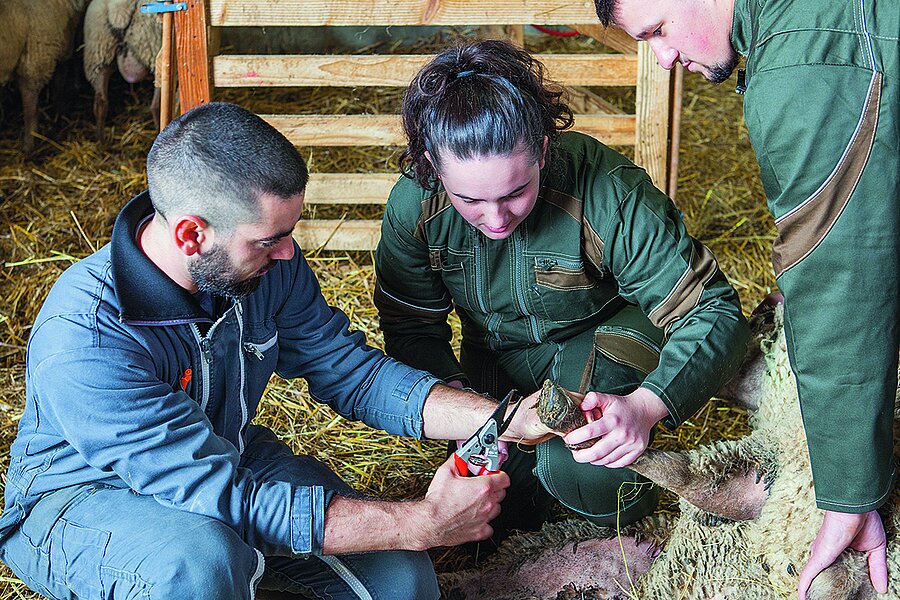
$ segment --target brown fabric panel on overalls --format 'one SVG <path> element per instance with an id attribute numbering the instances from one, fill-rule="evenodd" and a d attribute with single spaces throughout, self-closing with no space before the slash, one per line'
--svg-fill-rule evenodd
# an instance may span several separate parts
<path id="1" fill-rule="evenodd" d="M 657 329 L 637 307 L 629 305 L 625 307 L 597 328 L 594 335 L 594 345 L 586 361 L 579 392 L 594 391 L 624 395 L 637 388 L 646 376 L 658 366 L 660 349 L 664 339 L 663 330 Z"/>

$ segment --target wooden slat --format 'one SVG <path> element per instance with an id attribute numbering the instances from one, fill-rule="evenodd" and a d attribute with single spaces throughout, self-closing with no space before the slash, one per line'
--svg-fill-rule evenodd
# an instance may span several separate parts
<path id="1" fill-rule="evenodd" d="M 635 163 L 645 168 L 655 185 L 663 191 L 668 191 L 669 137 L 670 74 L 659 65 L 653 52 L 646 43 L 640 43 L 638 50 L 638 81 L 636 91 L 636 116 Z"/>
<path id="2" fill-rule="evenodd" d="M 214 86 L 219 87 L 269 86 L 330 86 L 334 87 L 387 86 L 405 87 L 422 67 L 434 57 L 429 55 L 220 55 L 213 58 Z M 544 65 L 550 78 L 563 85 L 600 86 L 632 86 L 636 85 L 637 55 L 536 55 Z"/>
<path id="3" fill-rule="evenodd" d="M 260 115 L 281 132 L 293 143 L 298 146 L 401 146 L 407 144 L 398 115 Z M 607 144 L 620 145 L 634 145 L 636 120 L 634 115 L 592 115 L 580 114 L 575 116 L 575 130 L 594 136 Z"/>
<path id="4" fill-rule="evenodd" d="M 569 27 L 582 34 L 591 37 L 610 48 L 625 54 L 633 54 L 637 52 L 637 41 L 621 29 L 613 26 L 607 28 L 598 22 L 595 18 L 592 22 L 584 24 L 579 24 L 569 25 Z"/>
<path id="5" fill-rule="evenodd" d="M 393 186 L 401 176 L 397 173 L 376 173 L 368 174 L 346 173 L 311 173 L 304 200 L 308 204 L 385 204 L 388 196 Z"/>
<path id="6" fill-rule="evenodd" d="M 301 220 L 294 229 L 293 236 L 303 250 L 312 250 L 323 246 L 327 250 L 374 250 L 380 238 L 381 220 Z"/>
<path id="7" fill-rule="evenodd" d="M 174 18 L 179 87 L 180 111 L 186 112 L 192 108 L 210 101 L 212 97 L 212 89 L 210 77 L 210 62 L 207 43 L 207 23 L 206 0 L 188 0 L 188 10 L 176 12 Z"/>
<path id="8" fill-rule="evenodd" d="M 475 2 L 471 0 L 368 0 L 364 2 L 335 2 L 327 0 L 268 0 L 261 2 L 242 0 L 209 0 L 211 24 L 215 26 L 311 26 L 334 25 L 382 26 L 425 25 L 482 25 L 499 24 L 518 25 L 535 24 L 554 25 L 570 23 L 590 23 L 597 19 L 592 0 L 499 0 Z"/>
<path id="9" fill-rule="evenodd" d="M 400 120 L 397 115 L 380 115 L 259 115 L 280 131 L 293 143 L 298 146 L 401 146 L 407 143 L 401 128 Z"/>
<path id="10" fill-rule="evenodd" d="M 570 109 L 575 113 L 582 113 L 593 114 L 600 113 L 614 115 L 622 115 L 627 114 L 616 105 L 588 89 L 580 86 L 570 86 L 568 89 L 568 96 L 567 103 Z"/>

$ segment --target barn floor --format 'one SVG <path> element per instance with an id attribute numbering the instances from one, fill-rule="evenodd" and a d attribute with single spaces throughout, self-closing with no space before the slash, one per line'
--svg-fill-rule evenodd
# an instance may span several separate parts
<path id="1" fill-rule="evenodd" d="M 94 141 L 89 88 L 71 88 L 64 113 L 58 113 L 44 94 L 36 156 L 26 161 L 19 152 L 20 108 L 11 87 L 0 90 L 0 360 L 0 473 L 6 473 L 9 447 L 24 406 L 24 353 L 29 327 L 51 285 L 65 268 L 108 241 L 113 219 L 122 204 L 144 188 L 143 160 L 155 134 L 148 110 L 152 86 L 117 84 L 112 88 L 108 147 L 102 148 Z M 717 87 L 689 74 L 685 77 L 679 181 L 676 203 L 683 212 L 691 233 L 709 246 L 740 293 L 746 313 L 775 285 L 768 262 L 774 227 L 766 211 L 755 162 L 741 117 L 741 98 L 733 93 L 734 79 Z M 269 425 L 298 451 L 318 456 L 363 492 L 390 498 L 410 498 L 422 493 L 444 452 L 442 443 L 399 440 L 346 422 L 308 400 L 303 383 L 278 381 L 271 383 L 257 420 Z M 366 333 L 373 345 L 382 344 L 371 299 L 373 272 L 368 253 L 310 253 L 327 299 L 347 312 L 355 326 Z M 745 414 L 714 401 L 677 432 L 660 435 L 655 444 L 667 448 L 689 448 L 709 440 L 738 437 L 746 432 Z M 348 154 L 336 150 L 304 153 L 314 170 L 382 170 L 395 159 L 396 151 Z M 0 600 L 36 597 L 4 566 L 0 568 Z M 433 553 L 440 570 L 454 568 L 466 560 L 453 550 L 438 550 Z M 661 510 L 676 511 L 672 498 L 665 498 Z M 227 96 L 236 101 L 261 101 L 260 97 Z"/>

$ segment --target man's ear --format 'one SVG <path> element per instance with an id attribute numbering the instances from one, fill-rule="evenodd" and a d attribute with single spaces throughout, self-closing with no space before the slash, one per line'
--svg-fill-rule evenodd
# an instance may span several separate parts
<path id="1" fill-rule="evenodd" d="M 173 242 L 180 252 L 186 256 L 192 256 L 200 251 L 201 247 L 211 243 L 211 230 L 208 224 L 202 218 L 191 215 L 184 215 L 175 219 L 173 230 Z"/>

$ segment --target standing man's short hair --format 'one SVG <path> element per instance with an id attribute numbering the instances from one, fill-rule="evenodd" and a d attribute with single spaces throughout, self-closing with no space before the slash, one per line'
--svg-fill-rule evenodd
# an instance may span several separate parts
<path id="1" fill-rule="evenodd" d="M 241 223 L 254 222 L 258 216 L 258 199 L 263 193 L 286 199 L 304 191 L 308 181 L 308 172 L 305 162 L 293 144 L 272 126 L 250 111 L 229 103 L 208 103 L 195 108 L 174 120 L 159 134 L 148 155 L 147 168 L 149 193 L 155 210 L 164 218 L 181 214 L 190 214 L 203 218 L 210 226 L 226 231 Z"/>

